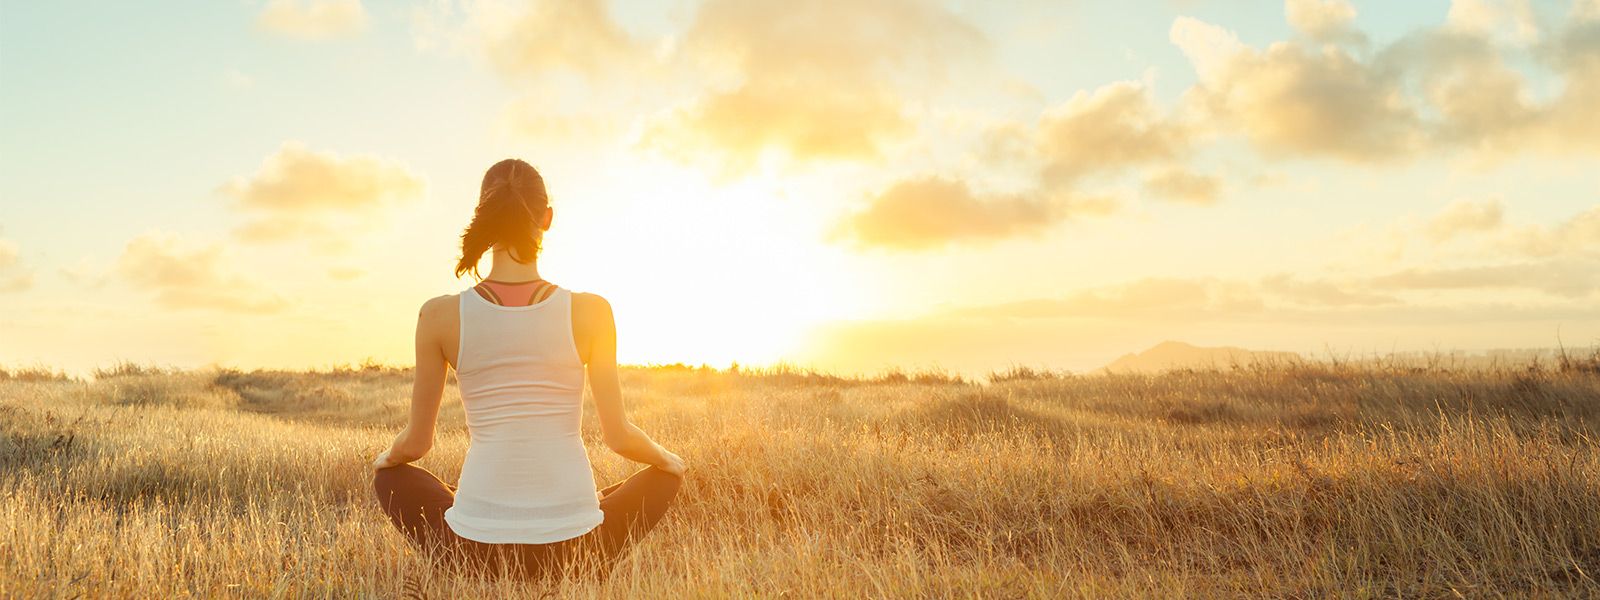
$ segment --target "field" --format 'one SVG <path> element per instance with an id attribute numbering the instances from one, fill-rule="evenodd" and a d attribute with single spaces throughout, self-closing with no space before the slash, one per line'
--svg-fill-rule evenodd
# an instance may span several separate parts
<path id="1" fill-rule="evenodd" d="M 1482 370 L 1391 364 L 1285 364 L 1139 375 L 1065 375 L 1019 369 L 974 382 L 934 373 L 846 379 L 793 371 L 739 372 L 663 367 L 626 370 L 624 387 L 634 421 L 690 461 L 690 476 L 673 514 L 607 578 L 521 584 L 432 569 L 383 518 L 372 495 L 368 463 L 402 424 L 410 386 L 407 371 L 373 366 L 312 373 L 160 370 L 123 365 L 83 381 L 31 370 L 0 376 L 0 597 L 506 597 L 512 595 L 572 597 L 1389 597 L 1600 596 L 1600 371 L 1593 360 Z M 467 444 L 454 385 L 448 389 L 438 445 L 420 464 L 453 482 Z M 601 447 L 591 413 L 585 431 L 599 482 L 613 482 L 636 468 Z"/>

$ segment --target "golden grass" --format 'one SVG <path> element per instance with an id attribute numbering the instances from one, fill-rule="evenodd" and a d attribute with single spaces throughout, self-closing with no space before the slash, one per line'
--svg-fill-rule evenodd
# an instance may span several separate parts
<path id="1" fill-rule="evenodd" d="M 367 465 L 402 423 L 410 386 L 406 371 L 373 367 L 314 373 L 114 369 L 89 382 L 52 377 L 0 377 L 0 595 L 13 597 L 348 596 L 504 597 L 515 594 L 585 597 L 1447 597 L 1600 595 L 1600 372 L 1571 366 L 1470 371 L 1373 365 L 1304 364 L 1148 375 L 1077 376 L 1013 369 L 981 384 L 927 374 L 853 380 L 792 371 L 730 372 L 676 368 L 629 370 L 624 382 L 634 420 L 693 465 L 679 503 L 663 524 L 606 579 L 569 578 L 541 584 L 491 580 L 430 568 L 377 511 Z M 450 482 L 456 477 L 467 439 L 453 385 L 441 421 L 440 444 L 421 464 Z M 615 481 L 636 468 L 601 448 L 591 414 L 586 432 L 599 481 Z"/>

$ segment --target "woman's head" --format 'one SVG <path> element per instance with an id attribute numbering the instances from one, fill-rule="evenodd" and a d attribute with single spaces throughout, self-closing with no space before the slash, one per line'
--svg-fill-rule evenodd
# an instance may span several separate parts
<path id="1" fill-rule="evenodd" d="M 490 167 L 483 177 L 479 200 L 471 222 L 462 234 L 462 254 L 455 271 L 457 277 L 470 273 L 478 278 L 477 265 L 483 254 L 493 247 L 506 248 L 518 262 L 532 262 L 540 251 L 543 231 L 549 227 L 551 216 L 546 189 L 541 175 L 530 164 L 518 159 L 505 159 Z"/>

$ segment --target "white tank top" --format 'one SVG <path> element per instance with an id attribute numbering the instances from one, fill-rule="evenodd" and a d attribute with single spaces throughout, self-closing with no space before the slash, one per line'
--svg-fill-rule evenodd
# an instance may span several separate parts
<path id="1" fill-rule="evenodd" d="M 580 536 L 603 522 L 591 467 L 580 433 L 584 368 L 572 334 L 570 291 L 560 287 L 547 298 L 530 306 L 501 306 L 487 301 L 470 288 L 459 295 L 460 335 L 457 377 L 470 438 L 453 505 L 443 513 L 446 523 L 459 536 L 484 543 L 549 543 Z"/>

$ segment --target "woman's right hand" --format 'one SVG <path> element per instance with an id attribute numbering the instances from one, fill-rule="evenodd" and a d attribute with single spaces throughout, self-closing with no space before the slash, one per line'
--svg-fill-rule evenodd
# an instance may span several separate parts
<path id="1" fill-rule="evenodd" d="M 684 460 L 673 452 L 661 448 L 660 453 L 661 454 L 660 461 L 655 466 L 666 472 L 682 478 L 686 467 Z"/>
<path id="2" fill-rule="evenodd" d="M 375 470 L 393 467 L 401 463 L 394 462 L 391 457 L 392 449 L 384 451 L 377 456 L 371 465 Z"/>

